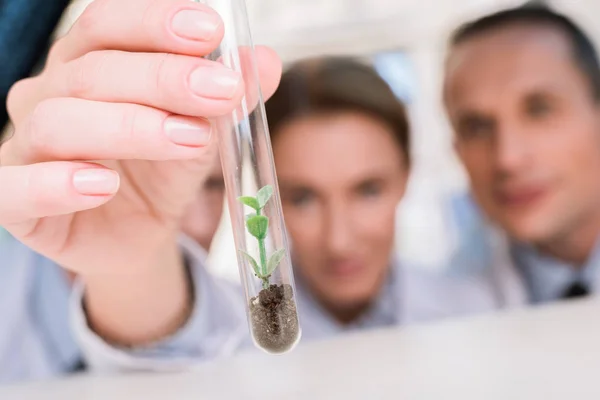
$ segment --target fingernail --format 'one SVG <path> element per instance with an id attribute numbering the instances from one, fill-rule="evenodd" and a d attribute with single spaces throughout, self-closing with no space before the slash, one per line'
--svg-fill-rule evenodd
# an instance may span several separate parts
<path id="1" fill-rule="evenodd" d="M 188 9 L 179 11 L 172 19 L 171 26 L 174 33 L 179 36 L 186 39 L 208 41 L 214 37 L 221 23 L 218 17 L 212 14 L 198 10 L 192 10 Z"/>
<path id="2" fill-rule="evenodd" d="M 238 91 L 238 87 L 241 79 L 239 74 L 231 70 L 224 67 L 199 67 L 191 73 L 189 83 L 191 90 L 196 94 L 203 97 L 218 99 L 232 99 Z"/>
<path id="3" fill-rule="evenodd" d="M 118 191 L 120 179 L 118 173 L 111 170 L 96 168 L 98 169 L 87 169 L 76 171 L 73 177 L 73 184 L 75 188 L 80 194 L 93 196 L 106 195 L 112 195 Z"/>
<path id="4" fill-rule="evenodd" d="M 196 119 L 178 116 L 169 116 L 164 123 L 164 130 L 171 141 L 178 145 L 194 147 L 198 147 L 207 145 L 209 141 L 211 132 L 211 127 L 209 122 Z"/>

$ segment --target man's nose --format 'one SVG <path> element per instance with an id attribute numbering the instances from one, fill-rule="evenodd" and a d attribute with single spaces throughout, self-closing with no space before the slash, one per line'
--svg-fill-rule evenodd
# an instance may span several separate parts
<path id="1" fill-rule="evenodd" d="M 495 162 L 498 170 L 504 174 L 510 174 L 522 170 L 527 167 L 530 155 L 529 150 L 529 144 L 526 139 L 526 135 L 524 131 L 515 126 L 503 128 L 499 131 L 496 137 L 494 151 Z"/>

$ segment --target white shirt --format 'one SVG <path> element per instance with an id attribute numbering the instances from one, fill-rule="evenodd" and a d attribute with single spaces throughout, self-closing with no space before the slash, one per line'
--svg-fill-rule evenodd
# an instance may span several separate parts
<path id="1" fill-rule="evenodd" d="M 190 239 L 182 238 L 181 245 L 192 264 L 192 273 L 196 295 L 195 309 L 188 323 L 175 335 L 149 349 L 140 350 L 120 349 L 104 341 L 89 329 L 81 305 L 81 291 L 75 294 L 73 305 L 74 329 L 89 364 L 97 370 L 134 369 L 169 369 L 231 355 L 242 349 L 252 346 L 246 315 L 242 288 L 238 286 L 211 276 L 206 270 L 201 260 L 202 249 Z M 456 279 L 427 274 L 423 272 L 400 268 L 399 264 L 394 264 L 390 273 L 390 277 L 373 306 L 359 321 L 350 325 L 341 325 L 326 312 L 302 285 L 296 286 L 299 317 L 303 335 L 302 342 L 326 338 L 352 331 L 382 327 L 396 326 L 488 311 L 500 307 L 489 287 L 489 282 L 472 281 L 463 277 Z"/>

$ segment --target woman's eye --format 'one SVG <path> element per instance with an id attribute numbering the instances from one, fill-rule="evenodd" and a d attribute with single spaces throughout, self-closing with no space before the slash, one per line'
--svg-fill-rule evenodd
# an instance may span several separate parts
<path id="1" fill-rule="evenodd" d="M 458 133 L 461 139 L 466 140 L 483 139 L 488 137 L 493 134 L 494 128 L 492 122 L 481 119 L 473 119 L 463 122 L 460 126 Z"/>
<path id="2" fill-rule="evenodd" d="M 291 196 L 290 195 L 290 200 L 293 205 L 297 207 L 302 207 L 308 205 L 313 199 L 314 201 L 314 195 L 308 192 L 304 192 L 302 193 L 295 194 Z"/>

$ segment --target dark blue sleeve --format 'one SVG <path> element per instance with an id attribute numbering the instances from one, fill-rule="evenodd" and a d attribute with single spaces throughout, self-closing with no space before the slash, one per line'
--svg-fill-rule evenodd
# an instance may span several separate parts
<path id="1" fill-rule="evenodd" d="M 30 75 L 35 67 L 44 57 L 47 52 L 51 36 L 70 0 L 0 0 L 0 98 L 2 105 L 0 109 L 0 132 L 7 121 L 6 100 L 9 89 L 17 81 Z"/>

